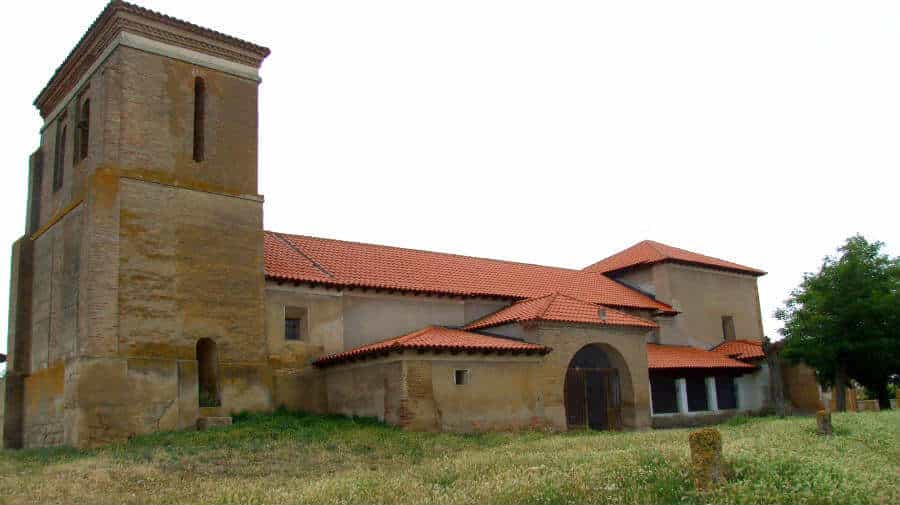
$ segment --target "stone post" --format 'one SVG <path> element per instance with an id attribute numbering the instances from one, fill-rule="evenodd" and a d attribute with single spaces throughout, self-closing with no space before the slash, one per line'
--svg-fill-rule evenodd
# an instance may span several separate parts
<path id="1" fill-rule="evenodd" d="M 710 376 L 705 378 L 705 384 L 707 392 L 708 404 L 708 410 L 718 412 L 719 410 L 715 377 Z"/>
<path id="2" fill-rule="evenodd" d="M 695 487 L 699 490 L 706 490 L 717 484 L 721 483 L 724 479 L 724 467 L 722 459 L 722 440 L 720 432 L 713 428 L 705 428 L 692 432 L 689 436 L 689 443 L 691 451 L 691 464 Z"/>
<path id="3" fill-rule="evenodd" d="M 822 435 L 829 436 L 833 434 L 833 429 L 831 419 L 831 415 L 830 411 L 824 410 L 818 411 L 816 416 L 817 424 L 817 434 Z"/>
<path id="4" fill-rule="evenodd" d="M 676 396 L 678 412 L 683 415 L 689 413 L 688 405 L 686 385 L 686 379 L 682 378 L 677 378 L 675 382 L 676 382 Z"/>

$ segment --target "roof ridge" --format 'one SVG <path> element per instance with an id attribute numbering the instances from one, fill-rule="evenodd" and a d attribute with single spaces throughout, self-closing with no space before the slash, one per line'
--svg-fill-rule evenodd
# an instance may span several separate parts
<path id="1" fill-rule="evenodd" d="M 412 248 L 367 242 L 354 241 L 298 234 L 278 232 L 267 230 L 267 232 L 281 235 L 318 240 L 324 240 L 342 243 L 407 251 L 470 259 L 489 261 L 493 262 L 536 267 L 571 272 L 580 272 L 588 274 L 598 274 L 605 277 L 602 272 L 585 272 L 580 269 L 563 267 L 518 261 L 460 254 L 448 252 Z"/>
<path id="2" fill-rule="evenodd" d="M 536 316 L 535 316 L 530 319 L 538 319 L 545 316 L 549 310 L 553 303 L 560 294 L 558 291 L 556 291 L 547 295 L 547 302 L 539 312 Z"/>
<path id="3" fill-rule="evenodd" d="M 667 257 L 670 256 L 657 246 L 666 245 L 649 239 L 642 241 L 645 243 L 655 251 L 663 257 Z M 638 243 L 634 246 L 639 245 Z M 670 246 L 665 246 L 668 247 Z"/>
<path id="4" fill-rule="evenodd" d="M 283 242 L 291 249 L 299 254 L 308 260 L 317 269 L 332 279 L 336 279 L 337 277 L 317 262 L 311 257 L 303 252 L 300 248 L 286 239 L 276 232 L 270 232 L 273 234 Z"/>

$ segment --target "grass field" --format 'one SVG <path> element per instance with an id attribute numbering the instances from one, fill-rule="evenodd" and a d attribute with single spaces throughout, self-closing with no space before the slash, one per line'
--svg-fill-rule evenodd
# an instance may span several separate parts
<path id="1" fill-rule="evenodd" d="M 543 503 L 900 503 L 900 411 L 834 415 L 835 437 L 816 437 L 813 418 L 737 418 L 719 427 L 723 434 L 725 455 L 731 469 L 729 482 L 705 496 L 693 491 L 688 471 L 687 429 L 633 433 L 538 433 L 466 435 L 406 433 L 373 421 L 286 413 L 240 416 L 233 427 L 209 431 L 156 434 L 96 450 L 50 449 L 0 452 L 0 503 Z"/>

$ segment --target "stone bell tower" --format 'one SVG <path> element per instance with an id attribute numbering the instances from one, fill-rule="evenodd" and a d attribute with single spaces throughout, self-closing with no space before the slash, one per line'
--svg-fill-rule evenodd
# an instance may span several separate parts
<path id="1" fill-rule="evenodd" d="M 151 431 L 193 427 L 201 415 L 271 408 L 271 382 L 264 337 L 262 197 L 257 188 L 257 102 L 260 67 L 269 49 L 123 2 L 113 1 L 105 8 L 34 101 L 44 120 L 39 149 L 31 156 L 26 234 L 13 245 L 8 364 L 3 440 L 5 447 L 31 447 L 64 444 L 85 447 Z"/>

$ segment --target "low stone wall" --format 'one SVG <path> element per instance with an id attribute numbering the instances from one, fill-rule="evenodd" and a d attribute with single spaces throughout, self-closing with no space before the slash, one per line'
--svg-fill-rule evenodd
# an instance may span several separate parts
<path id="1" fill-rule="evenodd" d="M 726 420 L 741 414 L 746 414 L 747 412 L 735 410 L 717 412 L 703 413 L 688 415 L 683 414 L 657 415 L 651 417 L 652 428 L 657 429 L 693 427 L 703 426 L 720 423 Z"/>

